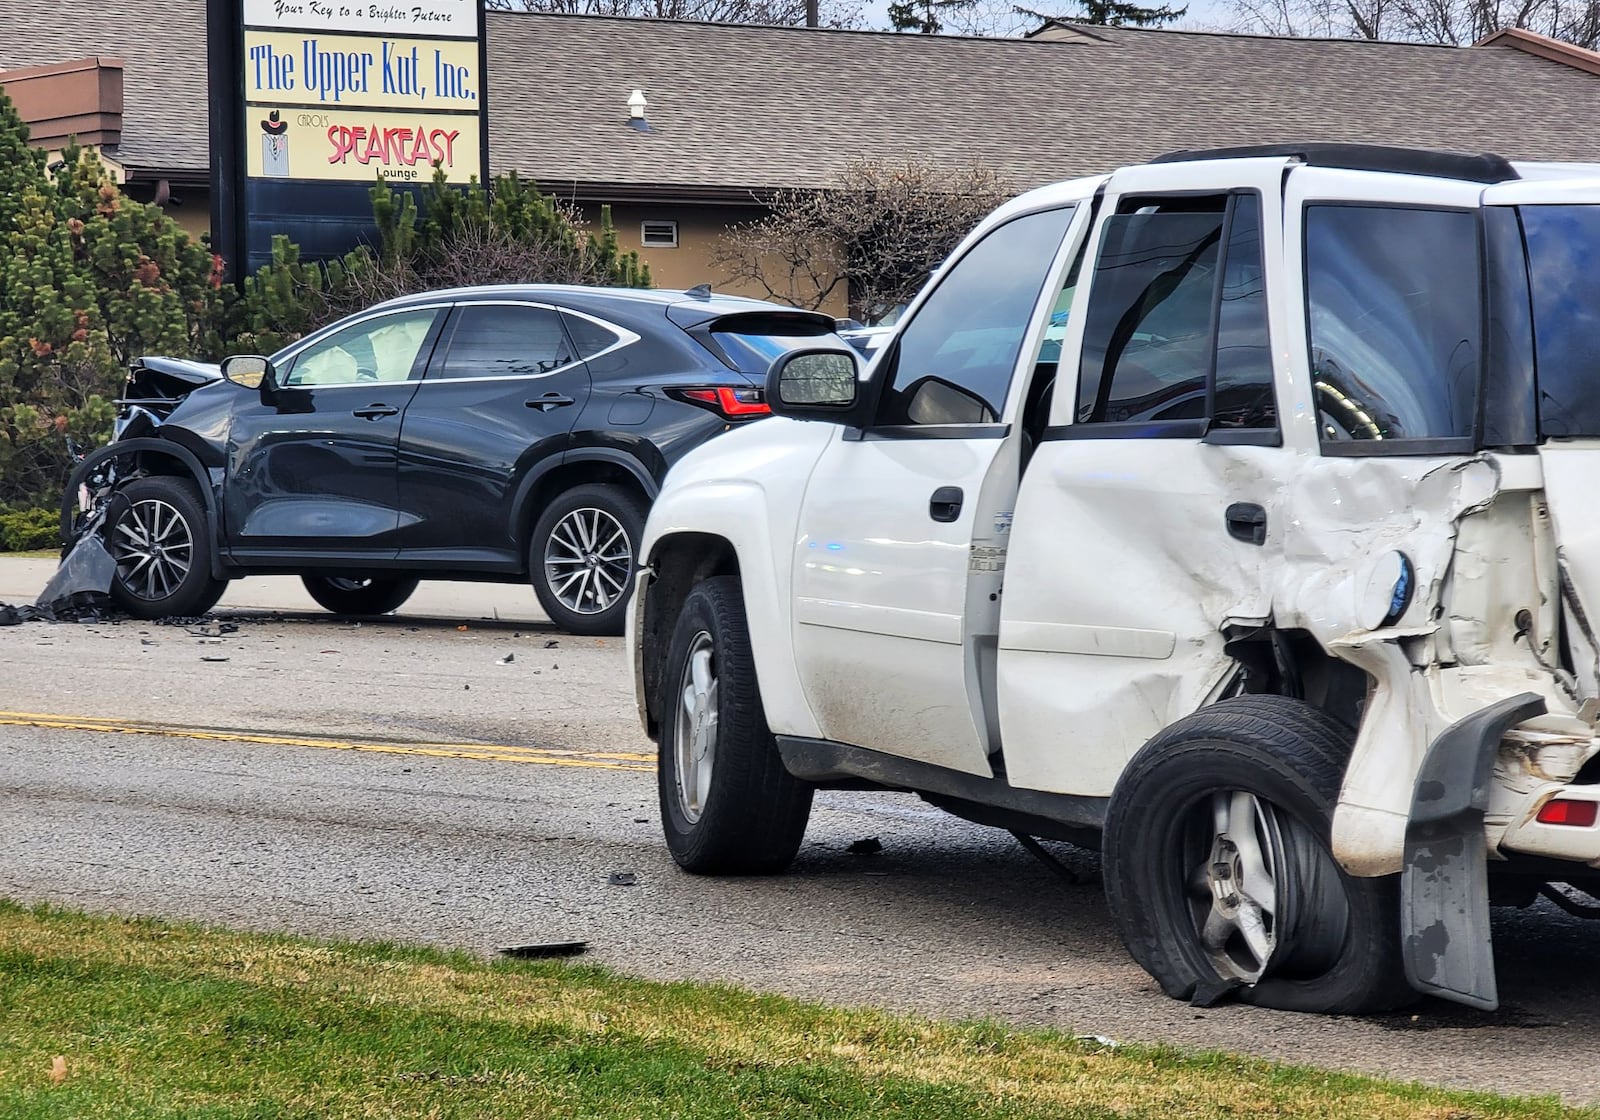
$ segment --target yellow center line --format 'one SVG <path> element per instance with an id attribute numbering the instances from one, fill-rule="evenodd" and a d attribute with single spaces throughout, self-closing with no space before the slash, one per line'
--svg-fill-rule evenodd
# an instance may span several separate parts
<path id="1" fill-rule="evenodd" d="M 654 772 L 653 755 L 633 752 L 587 752 L 484 743 L 417 743 L 346 740 L 263 734 L 110 720 L 102 717 L 85 717 L 19 712 L 0 712 L 0 726 L 18 726 L 182 738 L 206 741 L 438 757 L 446 757 L 572 767 Z"/>

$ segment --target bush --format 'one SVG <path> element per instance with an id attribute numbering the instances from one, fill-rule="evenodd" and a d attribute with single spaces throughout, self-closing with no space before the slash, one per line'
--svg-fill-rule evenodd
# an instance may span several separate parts
<path id="1" fill-rule="evenodd" d="M 0 552 L 16 552 L 58 548 L 60 544 L 60 516 L 57 511 L 37 508 L 0 511 Z"/>

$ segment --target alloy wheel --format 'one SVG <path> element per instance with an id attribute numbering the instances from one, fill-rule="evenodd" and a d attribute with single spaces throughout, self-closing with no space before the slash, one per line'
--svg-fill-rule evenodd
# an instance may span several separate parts
<path id="1" fill-rule="evenodd" d="M 1313 974 L 1332 965 L 1341 949 L 1347 926 L 1347 905 L 1329 856 L 1304 825 L 1263 798 L 1242 790 L 1221 790 L 1191 805 L 1184 829 L 1182 847 L 1186 894 L 1202 950 L 1220 975 L 1252 985 L 1269 972 Z"/>
<path id="2" fill-rule="evenodd" d="M 693 824 L 699 821 L 709 794 L 718 738 L 718 706 L 719 692 L 714 660 L 714 642 L 709 632 L 702 630 L 691 640 L 680 683 L 674 742 L 676 783 L 679 806 L 687 822 Z"/>
<path id="3" fill-rule="evenodd" d="M 113 553 L 120 581 L 130 594 L 142 600 L 156 601 L 168 598 L 180 587 L 190 570 L 193 559 L 194 543 L 189 526 L 175 507 L 162 499 L 148 498 L 133 503 L 117 522 L 113 543 Z"/>
<path id="4" fill-rule="evenodd" d="M 585 507 L 571 511 L 555 525 L 548 537 L 544 553 L 545 574 L 549 588 L 562 605 L 578 614 L 599 614 L 609 609 L 625 596 L 632 570 L 633 553 L 626 529 L 612 514 L 601 508 Z"/>

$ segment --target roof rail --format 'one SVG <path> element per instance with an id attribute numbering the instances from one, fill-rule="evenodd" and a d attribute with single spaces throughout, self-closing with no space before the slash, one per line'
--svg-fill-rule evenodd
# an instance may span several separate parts
<path id="1" fill-rule="evenodd" d="M 1476 155 L 1375 145 L 1318 142 L 1299 144 L 1272 144 L 1170 152 L 1154 158 L 1150 163 L 1167 163 L 1203 160 L 1272 157 L 1295 157 L 1308 166 L 1412 174 L 1490 184 L 1519 179 L 1519 174 L 1505 157 L 1487 153 Z"/>

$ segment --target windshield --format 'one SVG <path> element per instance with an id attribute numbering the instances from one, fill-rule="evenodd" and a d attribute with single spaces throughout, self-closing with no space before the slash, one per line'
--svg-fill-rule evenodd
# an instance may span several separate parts
<path id="1" fill-rule="evenodd" d="M 1541 434 L 1552 437 L 1600 436 L 1600 325 L 1600 205 L 1538 205 L 1519 208 L 1529 262 Z"/>

